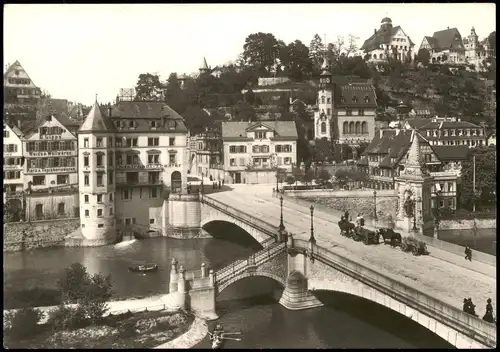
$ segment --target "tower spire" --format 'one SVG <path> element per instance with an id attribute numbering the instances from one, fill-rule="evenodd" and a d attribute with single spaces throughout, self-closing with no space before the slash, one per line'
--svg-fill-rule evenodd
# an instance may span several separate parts
<path id="1" fill-rule="evenodd" d="M 418 177 L 427 176 L 429 175 L 428 171 L 422 166 L 420 156 L 420 145 L 418 135 L 415 129 L 412 129 L 412 132 L 410 140 L 411 143 L 407 158 L 403 172 L 404 175 L 409 175 Z"/>

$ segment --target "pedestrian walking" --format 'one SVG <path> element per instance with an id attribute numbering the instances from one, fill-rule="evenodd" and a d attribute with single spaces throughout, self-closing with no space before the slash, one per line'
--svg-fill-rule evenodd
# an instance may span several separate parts
<path id="1" fill-rule="evenodd" d="M 468 298 L 469 310 L 469 314 L 471 314 L 475 316 L 477 316 L 475 312 L 475 307 L 474 303 L 473 303 L 471 298 Z"/>
<path id="2" fill-rule="evenodd" d="M 468 246 L 466 246 L 465 251 L 465 255 L 466 253 L 465 259 L 471 261 L 472 257 L 472 251 L 470 247 Z"/>
<path id="3" fill-rule="evenodd" d="M 219 179 L 218 184 L 218 188 L 221 189 L 221 182 Z"/>
<path id="4" fill-rule="evenodd" d="M 222 185 L 224 186 L 224 178 L 222 181 Z"/>
<path id="5" fill-rule="evenodd" d="M 494 323 L 493 309 L 490 298 L 488 298 L 486 308 L 486 312 L 484 316 L 483 315 L 483 320 L 484 320 L 490 323 Z"/>

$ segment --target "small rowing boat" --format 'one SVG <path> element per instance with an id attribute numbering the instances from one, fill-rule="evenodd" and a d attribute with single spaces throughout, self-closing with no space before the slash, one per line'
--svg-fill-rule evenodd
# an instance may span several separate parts
<path id="1" fill-rule="evenodd" d="M 134 272 L 139 272 L 143 273 L 150 272 L 154 272 L 158 270 L 158 265 L 156 264 L 148 264 L 146 265 L 140 265 L 133 267 L 129 267 L 129 271 Z"/>
<path id="2" fill-rule="evenodd" d="M 225 335 L 240 334 L 240 332 L 224 333 L 226 332 L 212 333 L 209 332 L 209 336 L 211 341 L 212 341 L 212 349 L 220 349 L 224 340 L 242 341 L 241 340 L 240 338 L 230 337 L 229 337 Z"/>

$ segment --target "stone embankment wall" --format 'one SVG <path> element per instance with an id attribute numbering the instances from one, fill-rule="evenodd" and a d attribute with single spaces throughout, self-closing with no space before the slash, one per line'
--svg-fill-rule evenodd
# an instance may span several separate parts
<path id="1" fill-rule="evenodd" d="M 457 219 L 455 220 L 441 220 L 439 227 L 440 230 L 464 230 L 473 229 L 475 225 L 477 229 L 496 229 L 497 225 L 497 219 Z"/>
<path id="2" fill-rule="evenodd" d="M 3 250 L 8 252 L 56 246 L 64 246 L 65 242 L 65 237 L 80 227 L 80 218 L 72 218 L 70 219 L 45 220 L 28 223 L 8 223 L 4 224 L 4 243 Z M 23 242 L 23 231 L 27 234 Z"/>
<path id="3" fill-rule="evenodd" d="M 357 214 L 361 213 L 365 219 L 369 219 L 373 218 L 375 207 L 375 198 L 361 197 L 356 198 L 356 197 L 343 198 L 337 197 L 318 197 L 315 196 L 311 197 L 296 197 L 302 199 L 316 203 L 319 203 L 340 212 L 348 211 L 353 220 L 356 218 Z M 398 198 L 393 196 L 377 196 L 376 200 L 377 216 L 378 220 L 383 221 L 390 221 L 396 219 L 396 215 L 398 203 Z"/>

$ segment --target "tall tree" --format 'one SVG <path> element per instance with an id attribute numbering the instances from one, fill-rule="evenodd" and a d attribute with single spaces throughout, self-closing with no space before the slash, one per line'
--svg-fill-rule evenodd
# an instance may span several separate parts
<path id="1" fill-rule="evenodd" d="M 308 47 L 303 44 L 300 40 L 296 40 L 285 47 L 287 48 L 281 52 L 280 58 L 283 65 L 287 68 L 289 77 L 298 80 L 302 80 L 306 76 L 310 75 L 312 68 L 312 62 L 309 56 L 309 51 Z"/>
<path id="2" fill-rule="evenodd" d="M 310 43 L 309 50 L 309 56 L 312 62 L 312 69 L 314 75 L 319 75 L 324 56 L 325 50 L 325 46 L 319 34 L 315 34 L 313 38 Z"/>
<path id="3" fill-rule="evenodd" d="M 492 31 L 487 38 L 488 44 L 490 48 L 493 52 L 493 56 L 496 57 L 496 31 Z"/>
<path id="4" fill-rule="evenodd" d="M 162 97 L 163 89 L 158 75 L 148 73 L 144 74 L 140 74 L 135 88 L 136 94 L 136 100 L 160 100 Z"/>
<path id="5" fill-rule="evenodd" d="M 167 81 L 167 87 L 165 97 L 166 103 L 175 111 L 181 113 L 185 111 L 187 104 L 184 96 L 184 92 L 182 91 L 181 86 L 176 73 L 171 73 Z"/>
<path id="6" fill-rule="evenodd" d="M 250 34 L 246 39 L 243 48 L 244 50 L 243 55 L 246 65 L 253 66 L 262 74 L 268 76 L 271 72 L 279 56 L 279 43 L 273 34 L 269 33 L 257 32 L 259 33 Z"/>
<path id="7" fill-rule="evenodd" d="M 416 61 L 419 62 L 420 62 L 425 66 L 427 66 L 430 60 L 430 54 L 428 50 L 424 48 L 420 48 L 418 52 L 416 57 Z"/>

